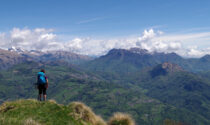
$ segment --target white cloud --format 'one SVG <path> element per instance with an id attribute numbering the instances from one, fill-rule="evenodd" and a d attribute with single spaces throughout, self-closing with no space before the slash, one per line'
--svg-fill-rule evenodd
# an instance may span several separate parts
<path id="1" fill-rule="evenodd" d="M 94 18 L 88 19 L 77 22 L 77 24 L 81 24 L 93 22 L 100 20 L 105 19 L 105 17 L 96 17 Z"/>
<path id="2" fill-rule="evenodd" d="M 143 35 L 140 37 L 138 43 L 137 41 L 137 45 L 141 48 L 149 50 L 151 52 L 155 52 L 153 51 L 159 52 L 163 52 L 167 53 L 174 52 L 182 56 L 187 57 L 200 57 L 210 53 L 210 44 L 210 32 L 195 33 L 185 34 L 177 34 L 167 35 L 160 31 L 155 32 L 155 31 L 150 29 L 149 31 L 144 31 Z M 201 49 L 197 46 L 203 46 L 201 45 L 208 47 L 206 48 Z M 192 46 L 193 44 L 193 48 Z"/>
<path id="3" fill-rule="evenodd" d="M 39 33 L 44 33 L 53 32 L 55 30 L 51 29 L 40 28 L 36 28 L 35 30 L 34 28 L 34 32 Z"/>
<path id="4" fill-rule="evenodd" d="M 139 37 L 139 41 L 146 41 L 150 40 L 150 39 L 155 37 L 157 34 L 153 31 L 155 30 L 151 29 L 149 30 L 144 30 L 143 35 L 142 37 Z"/>
<path id="5" fill-rule="evenodd" d="M 52 40 L 56 38 L 56 35 L 55 35 L 51 33 L 50 34 L 48 33 L 41 35 L 38 40 L 40 41 L 45 40 Z"/>
<path id="6" fill-rule="evenodd" d="M 210 54 L 210 47 L 208 48 L 203 49 L 199 49 L 198 46 L 189 46 L 185 52 L 186 57 L 193 57 L 198 58 L 196 57 L 201 57 L 207 54 Z"/>
<path id="7" fill-rule="evenodd" d="M 210 44 L 207 43 L 210 38 L 210 32 L 197 33 L 185 34 L 171 34 L 169 35 L 163 32 L 158 30 L 156 31 L 152 29 L 146 30 L 138 37 L 111 38 L 109 39 L 97 39 L 86 37 L 88 38 L 75 38 L 65 41 L 60 41 L 59 36 L 55 34 L 53 29 L 38 28 L 34 29 L 30 29 L 26 28 L 22 29 L 17 28 L 13 28 L 9 33 L 0 33 L 0 48 L 9 48 L 13 46 L 21 48 L 27 50 L 38 50 L 43 51 L 58 50 L 62 50 L 71 51 L 82 54 L 91 55 L 101 55 L 107 53 L 111 49 L 115 48 L 119 48 L 128 49 L 132 47 L 138 47 L 149 50 L 151 52 L 163 52 L 167 53 L 174 52 L 178 53 L 180 55 L 187 57 L 198 57 L 202 56 L 206 54 L 210 54 L 210 48 L 208 48 Z M 204 41 L 203 44 L 205 44 L 206 48 L 201 49 L 197 46 L 201 45 L 200 41 Z M 191 45 L 197 45 L 195 46 Z"/>
<path id="8" fill-rule="evenodd" d="M 76 38 L 71 41 L 67 43 L 68 47 L 78 49 L 82 49 L 82 44 L 83 40 L 79 38 Z"/>
<path id="9" fill-rule="evenodd" d="M 13 46 L 21 48 L 28 50 L 44 50 L 51 49 L 51 43 L 56 42 L 57 38 L 57 35 L 52 33 L 52 30 L 50 29 L 39 28 L 32 30 L 27 28 L 21 29 L 17 28 L 13 28 L 10 32 L 11 33 L 4 33 L 4 35 L 0 35 L 0 40 L 2 49 L 3 48 L 9 48 Z"/>
<path id="10" fill-rule="evenodd" d="M 137 46 L 141 48 L 146 49 L 151 52 L 155 52 L 153 51 L 160 52 L 175 52 L 181 49 L 182 47 L 181 43 L 179 42 L 170 41 L 170 42 L 164 40 L 158 39 L 157 38 L 164 34 L 162 31 L 158 31 L 156 32 L 152 29 L 148 30 L 146 30 L 144 31 L 142 36 L 140 37 L 139 38 L 137 42 L 136 43 Z"/>

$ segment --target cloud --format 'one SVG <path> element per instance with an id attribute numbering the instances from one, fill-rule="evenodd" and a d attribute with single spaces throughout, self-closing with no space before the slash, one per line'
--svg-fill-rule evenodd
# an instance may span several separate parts
<path id="1" fill-rule="evenodd" d="M 153 29 L 149 29 L 151 30 L 144 30 L 142 37 L 139 37 L 139 41 L 146 41 L 150 40 L 150 39 L 155 37 L 157 34 L 158 33 L 155 33 Z"/>
<path id="2" fill-rule="evenodd" d="M 160 40 L 175 41 L 181 41 L 179 40 L 183 41 L 187 41 L 191 40 L 196 39 L 196 40 L 201 39 L 208 37 L 209 39 L 210 35 L 210 32 L 203 32 L 199 33 L 195 33 L 181 34 L 176 34 L 168 35 L 164 35 L 160 37 L 156 37 L 158 38 L 155 40 Z"/>
<path id="3" fill-rule="evenodd" d="M 193 58 L 201 57 L 207 54 L 210 54 L 210 47 L 204 49 L 200 49 L 196 46 L 190 46 L 187 48 L 187 52 L 186 50 L 185 53 L 186 57 L 195 57 Z"/>
<path id="4" fill-rule="evenodd" d="M 164 40 L 158 39 L 158 40 L 155 38 L 159 37 L 164 34 L 162 31 L 158 31 L 156 32 L 152 29 L 148 30 L 145 30 L 142 35 L 143 36 L 139 37 L 137 42 L 136 43 L 137 46 L 141 48 L 146 49 L 151 52 L 167 52 L 165 53 L 171 52 L 175 52 L 183 48 L 182 47 L 182 46 L 180 42 L 177 42 L 173 41 L 169 42 Z"/>
<path id="5" fill-rule="evenodd" d="M 83 24 L 93 22 L 104 19 L 104 17 L 95 17 L 97 18 L 93 18 L 85 20 L 83 20 L 76 23 L 78 24 Z"/>
<path id="6" fill-rule="evenodd" d="M 183 34 L 172 34 L 168 35 L 161 31 L 156 31 L 156 32 L 152 29 L 148 30 L 145 30 L 140 38 L 138 40 L 140 41 L 136 42 L 136 43 L 138 47 L 149 50 L 151 52 L 162 52 L 169 53 L 174 52 L 182 56 L 187 57 L 191 57 L 195 58 L 203 56 L 207 54 L 210 54 L 210 48 L 208 48 L 210 39 L 210 32 L 193 33 Z M 203 46 L 207 46 L 208 47 L 202 49 L 199 47 L 197 46 Z"/>
<path id="7" fill-rule="evenodd" d="M 3 48 L 9 48 L 13 46 L 21 48 L 28 50 L 40 50 L 51 49 L 52 42 L 53 43 L 55 43 L 57 39 L 57 35 L 52 33 L 52 30 L 50 29 L 39 28 L 35 29 L 32 30 L 27 28 L 21 29 L 17 28 L 13 28 L 8 34 L 4 33 L 3 35 L 0 35 L 0 40 L 2 49 Z"/>
<path id="8" fill-rule="evenodd" d="M 37 50 L 44 51 L 61 50 L 70 51 L 81 54 L 90 55 L 102 55 L 107 53 L 111 49 L 115 48 L 119 48 L 128 49 L 132 47 L 138 47 L 143 49 L 147 49 L 150 52 L 162 52 L 167 53 L 174 52 L 182 56 L 189 57 L 200 57 L 206 54 L 210 54 L 210 46 L 208 49 L 208 45 L 207 41 L 210 40 L 210 33 L 208 32 L 199 33 L 183 34 L 167 34 L 161 31 L 157 30 L 150 29 L 148 30 L 144 30 L 143 33 L 138 36 L 132 37 L 113 38 L 105 39 L 97 39 L 88 37 L 84 38 L 77 37 L 66 41 L 61 40 L 59 35 L 55 34 L 53 29 L 38 28 L 34 29 L 22 28 L 24 29 L 14 28 L 8 33 L 0 33 L 0 48 L 9 48 L 13 46 L 27 50 Z M 201 45 L 201 40 L 204 41 L 206 48 L 201 49 L 199 45 Z"/>

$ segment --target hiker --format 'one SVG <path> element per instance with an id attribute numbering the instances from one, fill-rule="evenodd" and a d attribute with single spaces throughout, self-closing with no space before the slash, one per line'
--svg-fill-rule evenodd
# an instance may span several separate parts
<path id="1" fill-rule="evenodd" d="M 37 87 L 39 91 L 38 100 L 41 101 L 42 95 L 43 93 L 43 100 L 46 101 L 46 96 L 47 98 L 46 91 L 48 87 L 48 80 L 45 74 L 45 70 L 43 69 L 42 68 L 40 72 L 38 72 L 37 79 L 37 84 L 38 86 Z"/>

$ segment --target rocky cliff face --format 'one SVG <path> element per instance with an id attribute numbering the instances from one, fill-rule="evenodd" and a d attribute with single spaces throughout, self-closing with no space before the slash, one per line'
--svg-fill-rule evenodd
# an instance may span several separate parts
<path id="1" fill-rule="evenodd" d="M 169 63 L 170 62 L 167 62 L 160 64 L 156 66 L 150 71 L 150 75 L 153 77 L 161 76 L 162 75 L 166 75 L 170 73 L 179 72 L 185 71 L 179 66 L 180 65 Z"/>
<path id="2" fill-rule="evenodd" d="M 179 65 L 166 62 L 162 64 L 162 68 L 166 70 L 168 72 L 173 72 L 184 71 Z"/>

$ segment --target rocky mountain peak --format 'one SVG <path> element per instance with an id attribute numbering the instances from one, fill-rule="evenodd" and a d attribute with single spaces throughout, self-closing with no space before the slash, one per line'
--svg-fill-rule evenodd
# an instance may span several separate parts
<path id="1" fill-rule="evenodd" d="M 135 47 L 136 48 L 130 48 L 129 51 L 133 52 L 131 53 L 136 53 L 141 55 L 148 54 L 149 54 L 149 51 L 148 50 Z"/>
<path id="2" fill-rule="evenodd" d="M 166 62 L 162 64 L 162 68 L 166 70 L 168 72 L 172 72 L 183 71 L 183 70 L 179 65 L 170 63 L 168 62 Z"/>
<path id="3" fill-rule="evenodd" d="M 21 53 L 25 52 L 25 50 L 19 47 L 11 46 L 13 47 L 8 48 L 8 51 L 13 52 Z"/>
<path id="4" fill-rule="evenodd" d="M 131 53 L 141 55 L 147 55 L 152 53 L 149 53 L 149 51 L 145 49 L 137 48 L 123 49 L 117 49 L 113 48 L 115 49 L 111 49 L 108 53 L 107 55 L 111 55 L 122 54 L 120 55 L 125 54 L 133 54 Z"/>
<path id="5" fill-rule="evenodd" d="M 165 62 L 165 63 L 160 64 L 154 67 L 150 72 L 151 76 L 154 77 L 162 75 L 167 75 L 168 73 L 172 73 L 177 72 L 184 71 L 179 65 L 170 63 L 169 62 Z"/>
<path id="6" fill-rule="evenodd" d="M 210 55 L 207 55 L 203 56 L 201 59 L 200 57 L 200 61 L 205 62 L 206 62 L 210 61 Z"/>

